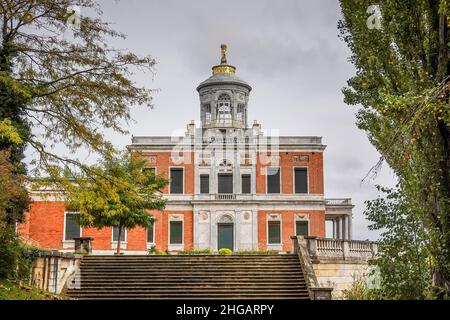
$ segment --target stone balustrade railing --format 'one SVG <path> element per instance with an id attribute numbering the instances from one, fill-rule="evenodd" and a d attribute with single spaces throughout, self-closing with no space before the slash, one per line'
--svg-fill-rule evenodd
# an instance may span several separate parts
<path id="1" fill-rule="evenodd" d="M 236 195 L 234 194 L 216 194 L 215 197 L 216 200 L 234 200 L 236 199 Z"/>
<path id="2" fill-rule="evenodd" d="M 334 199 L 325 199 L 326 205 L 351 205 L 351 199 L 349 198 L 344 198 L 340 199 L 336 198 Z"/>
<path id="3" fill-rule="evenodd" d="M 377 243 L 372 241 L 348 240 L 334 239 L 311 237 L 304 237 L 309 255 L 312 259 L 329 260 L 327 259 L 338 260 L 349 260 L 353 259 L 366 261 L 372 258 L 374 258 L 377 252 Z M 297 240 L 294 236 L 294 241 L 298 241 Z"/>

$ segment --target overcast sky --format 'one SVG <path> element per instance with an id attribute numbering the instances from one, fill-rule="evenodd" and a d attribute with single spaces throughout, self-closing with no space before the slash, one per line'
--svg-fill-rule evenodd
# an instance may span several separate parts
<path id="1" fill-rule="evenodd" d="M 131 135 L 170 135 L 175 129 L 183 129 L 190 120 L 199 121 L 199 101 L 196 86 L 211 75 L 211 67 L 220 61 L 220 43 L 228 44 L 228 62 L 237 67 L 237 75 L 248 82 L 253 87 L 249 102 L 249 123 L 258 120 L 265 129 L 280 129 L 280 135 L 322 135 L 325 146 L 325 197 L 352 197 L 354 205 L 353 233 L 355 239 L 375 239 L 377 235 L 368 229 L 363 215 L 364 200 L 377 198 L 376 184 L 391 186 L 394 182 L 394 174 L 385 165 L 375 181 L 361 183 L 362 179 L 379 158 L 379 154 L 369 142 L 364 132 L 356 128 L 355 121 L 356 108 L 344 104 L 341 89 L 355 72 L 353 67 L 347 60 L 350 54 L 344 42 L 338 38 L 337 23 L 340 18 L 340 9 L 337 1 L 323 0 L 310 1 L 290 0 L 275 1 L 261 0 L 196 0 L 186 1 L 164 0 L 126 0 L 120 1 L 102 0 L 103 19 L 114 23 L 114 28 L 128 35 L 127 39 L 113 42 L 114 47 L 126 48 L 139 54 L 150 54 L 157 59 L 156 74 L 136 75 L 135 79 L 146 86 L 160 90 L 154 97 L 154 109 L 135 108 L 132 113 L 137 122 L 129 127 L 130 136 L 114 135 L 110 137 L 119 147 L 131 143 Z"/>

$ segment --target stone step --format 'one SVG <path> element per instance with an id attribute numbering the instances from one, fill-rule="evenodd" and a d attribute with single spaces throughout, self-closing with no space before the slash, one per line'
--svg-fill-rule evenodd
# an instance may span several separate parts
<path id="1" fill-rule="evenodd" d="M 217 278 L 211 279 L 199 279 L 192 278 L 186 279 L 179 278 L 165 279 L 143 279 L 139 278 L 131 279 L 128 278 L 124 279 L 88 279 L 82 278 L 81 285 L 88 284 L 96 284 L 115 286 L 113 285 L 129 285 L 127 284 L 140 285 L 152 284 L 156 285 L 164 283 L 165 284 L 172 285 L 183 284 L 188 283 L 194 285 L 209 284 L 207 283 L 216 284 L 250 284 L 248 285 L 257 284 L 267 284 L 265 283 L 274 284 L 282 284 L 299 283 L 304 284 L 306 280 L 302 279 L 293 278 L 289 279 L 284 278 L 278 279 L 272 279 L 266 280 L 262 278 L 256 279 L 244 279 L 240 278 L 232 279 L 228 278 L 216 279 Z"/>
<path id="2" fill-rule="evenodd" d="M 81 275 L 81 281 L 92 282 L 104 281 L 109 282 L 131 282 L 149 281 L 179 282 L 199 282 L 210 281 L 221 282 L 228 281 L 251 282 L 276 282 L 283 281 L 290 282 L 294 281 L 299 282 L 304 282 L 305 280 L 302 275 L 300 278 L 298 275 L 290 276 L 286 275 L 282 276 L 276 276 L 270 277 L 258 275 L 254 276 L 225 276 L 221 275 L 213 277 L 206 277 L 202 275 L 186 276 L 168 276 L 164 275 L 156 277 L 156 276 L 149 277 L 135 276 L 89 276 Z"/>
<path id="3" fill-rule="evenodd" d="M 180 284 L 175 285 L 173 284 L 166 284 L 162 284 L 126 285 L 93 285 L 91 284 L 81 285 L 80 289 L 73 289 L 76 290 L 81 290 L 85 291 L 92 290 L 99 290 L 103 291 L 108 290 L 116 292 L 116 291 L 137 292 L 141 290 L 148 291 L 159 291 L 163 292 L 164 290 L 177 291 L 206 290 L 229 290 L 233 291 L 238 290 L 246 290 L 253 291 L 262 289 L 263 290 L 277 290 L 281 291 L 292 290 L 301 290 L 305 291 L 304 284 L 296 283 L 285 283 L 277 284 L 273 283 L 261 284 L 239 284 L 235 283 L 215 284 Z"/>
<path id="4" fill-rule="evenodd" d="M 183 258 L 205 258 L 209 259 L 222 258 L 250 258 L 259 259 L 264 258 L 262 259 L 269 258 L 267 259 L 274 258 L 282 258 L 297 257 L 297 255 L 295 254 L 242 254 L 218 255 L 220 254 L 190 254 L 185 255 L 181 254 L 172 254 L 168 255 L 88 255 L 83 258 L 90 259 L 102 258 L 115 259 L 120 259 L 127 258 L 125 259 L 136 258 L 157 258 L 161 259 L 166 258 L 176 258 L 174 259 Z"/>
<path id="5" fill-rule="evenodd" d="M 81 291 L 84 293 L 102 292 L 113 293 L 119 293 L 123 292 L 128 293 L 128 292 L 136 294 L 143 293 L 152 292 L 156 291 L 158 293 L 206 293 L 204 292 L 213 293 L 226 293 L 230 292 L 235 293 L 237 292 L 242 294 L 249 293 L 268 293 L 272 292 L 295 293 L 303 293 L 307 292 L 307 289 L 301 288 L 286 288 L 281 290 L 278 288 L 273 289 L 271 288 L 259 288 L 255 289 L 251 288 L 237 288 L 233 287 L 227 288 L 172 288 L 137 288 L 129 289 L 125 288 L 123 289 L 118 287 L 116 288 L 107 288 L 106 290 L 102 288 L 76 289 L 69 289 L 68 292 L 72 292 Z"/>
<path id="6" fill-rule="evenodd" d="M 232 293 L 234 294 L 213 294 L 209 293 L 199 294 L 184 294 L 180 293 L 170 294 L 157 294 L 149 295 L 148 293 L 144 294 L 110 294 L 106 293 L 102 294 L 95 293 L 91 294 L 77 293 L 79 294 L 71 294 L 72 297 L 85 300 L 106 300 L 104 299 L 113 300 L 194 300 L 192 299 L 201 300 L 278 300 L 310 300 L 310 296 L 304 293 L 296 294 L 291 293 L 283 294 L 285 293 L 240 294 Z"/>
<path id="7" fill-rule="evenodd" d="M 296 255 L 232 255 L 228 256 L 214 255 L 203 255 L 187 256 L 181 255 L 163 256 L 150 255 L 146 256 L 87 256 L 82 260 L 80 289 L 69 289 L 67 295 L 82 299 L 256 299 L 309 299 L 309 293 L 299 260 Z"/>
<path id="8" fill-rule="evenodd" d="M 249 262 L 235 261 L 213 261 L 209 262 L 199 261 L 138 261 L 134 262 L 122 261 L 94 261 L 83 261 L 80 265 L 93 266 L 107 266 L 111 265 L 118 266 L 139 266 L 143 265 L 162 266 L 169 266 L 173 265 L 182 266 L 190 265 L 194 266 L 203 265 L 209 265 L 213 266 L 222 265 L 236 266 L 245 265 L 249 265 Z M 255 262 L 251 262 L 251 266 L 289 266 L 298 265 L 299 261 L 284 261 L 278 262 L 272 261 L 260 262 L 262 261 Z"/>
<path id="9" fill-rule="evenodd" d="M 287 274 L 283 270 L 265 271 L 260 271 L 256 270 L 251 272 L 246 270 L 232 271 L 229 270 L 225 272 L 218 270 L 212 270 L 207 272 L 200 270 L 193 270 L 190 272 L 186 270 L 180 271 L 175 270 L 171 272 L 165 271 L 162 273 L 157 270 L 147 270 L 145 271 L 132 271 L 135 275 L 151 277 L 156 276 L 160 274 L 169 276 L 170 275 L 181 277 L 189 277 L 190 275 L 197 276 L 206 276 L 211 277 L 223 275 L 228 277 L 233 276 L 244 276 L 251 277 L 260 275 L 268 277 L 273 276 L 283 276 Z M 115 275 L 118 277 L 129 274 L 131 272 L 128 270 L 111 270 L 107 272 L 96 271 L 88 270 L 81 270 L 81 276 L 87 275 L 90 276 Z M 300 271 L 296 270 L 294 271 L 290 271 L 289 274 L 299 277 L 304 275 Z"/>
<path id="10" fill-rule="evenodd" d="M 260 258 L 248 257 L 244 258 L 236 256 L 237 257 L 225 257 L 219 256 L 216 258 L 201 257 L 193 256 L 146 256 L 138 257 L 134 256 L 132 257 L 122 256 L 119 257 L 106 257 L 96 258 L 84 257 L 83 261 L 93 262 L 97 261 L 112 262 L 139 262 L 143 261 L 146 262 L 153 261 L 157 262 L 188 261 L 214 262 L 216 261 L 227 262 L 231 261 L 240 262 L 279 262 L 294 261 L 298 261 L 298 256 L 286 257 L 282 257 L 268 258 L 264 257 Z"/>
<path id="11" fill-rule="evenodd" d="M 106 270 L 111 269 L 119 270 L 117 269 L 130 270 L 141 269 L 146 270 L 151 269 L 158 270 L 185 269 L 201 269 L 205 270 L 218 269 L 232 269 L 259 270 L 270 269 L 295 270 L 301 268 L 299 264 L 279 265 L 256 265 L 234 264 L 227 265 L 225 264 L 219 264 L 215 265 L 211 264 L 201 264 L 197 265 L 187 264 L 170 264 L 162 266 L 158 265 L 148 264 L 149 265 L 143 264 L 137 265 L 133 264 L 127 265 L 120 265 L 120 266 L 111 264 L 105 265 L 97 265 L 85 264 L 80 266 L 83 270 L 92 269 L 102 269 Z"/>

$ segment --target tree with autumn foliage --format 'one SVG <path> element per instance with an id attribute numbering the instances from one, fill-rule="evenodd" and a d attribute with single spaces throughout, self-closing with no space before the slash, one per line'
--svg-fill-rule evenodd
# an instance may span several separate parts
<path id="1" fill-rule="evenodd" d="M 374 2 L 366 0 L 340 0 L 343 18 L 338 25 L 342 39 L 346 42 L 352 53 L 350 60 L 356 68 L 356 75 L 348 81 L 348 86 L 342 90 L 348 105 L 358 105 L 357 126 L 367 132 L 370 141 L 382 155 L 380 162 L 374 167 L 372 173 L 376 173 L 382 161 L 386 161 L 398 176 L 402 202 L 415 210 L 405 210 L 407 214 L 425 227 L 432 272 L 432 285 L 438 296 L 450 296 L 450 115 L 449 92 L 450 76 L 449 49 L 449 25 L 450 1 L 443 0 L 379 1 L 379 17 L 374 17 L 375 11 L 369 11 Z M 379 19 L 379 28 L 370 22 L 374 18 Z M 397 231 L 393 225 L 391 232 Z"/>
<path id="2" fill-rule="evenodd" d="M 94 182 L 84 174 L 79 174 L 73 180 L 73 175 L 67 171 L 66 179 L 61 180 L 67 192 L 64 196 L 69 206 L 74 210 L 80 213 L 80 224 L 86 227 L 102 228 L 107 227 L 118 227 L 117 254 L 120 254 L 122 233 L 124 228 L 131 229 L 140 226 L 146 228 L 151 226 L 154 220 L 147 210 L 160 210 L 164 209 L 166 201 L 163 197 L 161 190 L 167 183 L 165 179 L 151 171 L 145 170 L 145 160 L 137 153 L 132 154 L 127 150 L 118 157 L 106 159 L 97 165 L 91 167 L 89 171 L 93 171 L 96 177 Z"/>
<path id="3" fill-rule="evenodd" d="M 103 159 L 112 159 L 118 156 L 118 152 L 104 134 L 105 129 L 123 134 L 128 133 L 125 126 L 131 122 L 130 110 L 134 106 L 151 107 L 152 90 L 134 82 L 130 77 L 136 72 L 152 72 L 156 61 L 150 56 L 139 56 L 130 51 L 112 47 L 108 44 L 115 38 L 127 38 L 123 34 L 111 28 L 111 24 L 103 20 L 101 8 L 97 0 L 0 0 L 0 121 L 8 119 L 17 131 L 22 142 L 19 146 L 9 141 L 0 142 L 0 151 L 9 150 L 11 163 L 22 170 L 13 172 L 18 175 L 27 172 L 34 176 L 46 177 L 46 181 L 62 189 L 67 185 L 66 180 L 69 175 L 73 180 L 81 176 L 91 187 L 97 183 L 99 188 L 118 188 L 131 182 L 121 181 L 117 178 L 105 183 L 102 171 L 96 166 L 92 167 L 77 158 L 80 150 L 88 151 L 90 155 Z M 27 169 L 23 161 L 25 147 L 29 149 L 34 158 Z M 64 145 L 69 151 L 68 157 L 56 152 L 54 148 L 58 143 Z M 135 197 L 135 187 L 123 188 L 121 192 L 131 198 Z M 103 189 L 98 195 L 108 195 L 109 190 Z"/>

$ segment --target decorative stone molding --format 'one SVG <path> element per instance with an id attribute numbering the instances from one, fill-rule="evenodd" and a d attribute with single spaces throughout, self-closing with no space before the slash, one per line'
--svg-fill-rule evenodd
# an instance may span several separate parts
<path id="1" fill-rule="evenodd" d="M 307 155 L 297 155 L 292 157 L 294 163 L 295 162 L 309 162 L 309 156 Z"/>
<path id="2" fill-rule="evenodd" d="M 281 214 L 268 214 L 267 216 L 267 220 L 270 221 L 280 221 L 281 219 Z"/>
<path id="3" fill-rule="evenodd" d="M 149 156 L 145 156 L 143 157 L 145 160 L 147 164 L 157 164 L 157 156 L 153 155 Z"/>
<path id="4" fill-rule="evenodd" d="M 247 223 L 251 223 L 252 221 L 252 212 L 250 211 L 243 211 L 242 213 L 241 211 L 242 218 L 242 222 Z"/>
<path id="5" fill-rule="evenodd" d="M 295 214 L 295 220 L 298 221 L 302 221 L 309 220 L 309 215 L 307 214 Z"/>
<path id="6" fill-rule="evenodd" d="M 210 221 L 210 215 L 208 211 L 200 211 L 199 214 L 199 223 L 209 223 Z"/>

